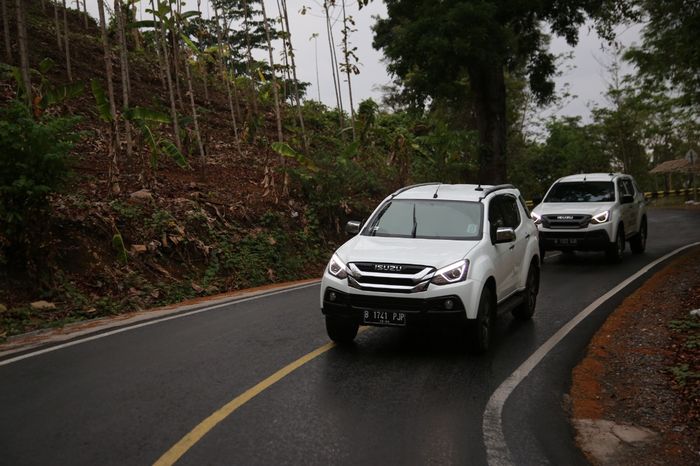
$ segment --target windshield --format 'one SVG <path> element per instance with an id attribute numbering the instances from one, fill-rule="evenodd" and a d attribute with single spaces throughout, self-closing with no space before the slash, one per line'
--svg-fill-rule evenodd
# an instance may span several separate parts
<path id="1" fill-rule="evenodd" d="M 564 182 L 556 183 L 549 192 L 543 202 L 558 203 L 597 202 L 611 202 L 615 201 L 615 193 L 613 181 L 593 181 L 591 182 Z"/>
<path id="2" fill-rule="evenodd" d="M 431 239 L 467 240 L 481 239 L 482 227 L 482 204 L 474 202 L 435 200 L 393 200 L 386 203 L 382 207 L 368 223 L 362 234 L 366 236 L 401 237 Z"/>

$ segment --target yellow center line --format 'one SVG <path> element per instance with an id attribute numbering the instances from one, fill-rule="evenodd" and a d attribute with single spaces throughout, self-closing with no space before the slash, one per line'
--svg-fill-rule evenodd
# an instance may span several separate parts
<path id="1" fill-rule="evenodd" d="M 336 346 L 332 341 L 305 355 L 276 372 L 227 403 L 201 422 L 191 431 L 183 437 L 154 463 L 154 466 L 170 466 L 174 464 L 191 448 L 217 425 L 250 400 L 297 369 Z M 359 333 L 368 328 L 359 328 Z"/>

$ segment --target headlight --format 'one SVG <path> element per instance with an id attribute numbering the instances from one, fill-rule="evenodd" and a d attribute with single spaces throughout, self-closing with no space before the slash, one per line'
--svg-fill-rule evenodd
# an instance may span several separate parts
<path id="1" fill-rule="evenodd" d="M 536 225 L 541 224 L 541 215 L 538 214 L 534 212 L 531 212 L 531 218 L 534 222 Z"/>
<path id="2" fill-rule="evenodd" d="M 328 272 L 332 275 L 340 279 L 345 279 L 347 276 L 347 269 L 345 264 L 334 254 L 331 259 L 328 265 Z"/>
<path id="3" fill-rule="evenodd" d="M 609 219 L 609 211 L 605 211 L 592 217 L 591 222 L 593 224 L 601 224 L 607 222 Z"/>
<path id="4" fill-rule="evenodd" d="M 469 260 L 463 260 L 458 262 L 437 270 L 431 281 L 431 283 L 438 285 L 443 285 L 460 282 L 466 279 L 469 264 Z"/>

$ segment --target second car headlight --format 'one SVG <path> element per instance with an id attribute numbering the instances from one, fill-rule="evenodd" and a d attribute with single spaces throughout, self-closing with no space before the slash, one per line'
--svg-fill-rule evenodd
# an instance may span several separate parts
<path id="1" fill-rule="evenodd" d="M 536 225 L 538 225 L 542 223 L 541 215 L 538 214 L 534 212 L 531 212 L 531 218 Z"/>
<path id="2" fill-rule="evenodd" d="M 328 265 L 328 272 L 332 275 L 340 279 L 344 279 L 348 276 L 346 265 L 340 260 L 336 254 L 334 254 L 331 259 Z"/>
<path id="3" fill-rule="evenodd" d="M 605 211 L 605 212 L 600 213 L 592 217 L 591 222 L 591 223 L 596 224 L 601 224 L 607 222 L 609 219 L 609 211 Z"/>
<path id="4" fill-rule="evenodd" d="M 443 285 L 460 282 L 466 279 L 469 264 L 469 260 L 462 260 L 458 262 L 442 268 L 436 271 L 434 276 L 430 282 L 437 285 Z"/>

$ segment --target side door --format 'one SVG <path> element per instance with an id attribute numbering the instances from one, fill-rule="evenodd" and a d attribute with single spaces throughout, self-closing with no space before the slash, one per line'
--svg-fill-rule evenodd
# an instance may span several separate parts
<path id="1" fill-rule="evenodd" d="M 634 201 L 635 192 L 630 179 L 626 178 L 620 178 L 618 181 L 618 186 L 621 208 L 621 217 L 623 222 L 625 234 L 628 237 L 635 232 L 637 223 L 636 222 L 636 215 L 637 207 Z M 624 202 L 624 196 L 632 196 L 632 202 Z"/>
<path id="2" fill-rule="evenodd" d="M 498 301 L 506 298 L 515 291 L 515 284 L 513 278 L 513 269 L 515 266 L 515 256 L 514 251 L 517 238 L 515 242 L 499 244 L 493 244 L 494 256 L 495 275 Z M 507 227 L 510 219 L 506 195 L 497 195 L 492 198 L 489 207 L 488 217 L 489 221 L 489 235 L 494 242 L 496 229 L 500 227 Z"/>
<path id="3" fill-rule="evenodd" d="M 503 206 L 506 226 L 514 229 L 516 236 L 515 242 L 511 244 L 512 262 L 511 277 L 510 275 L 509 280 L 512 284 L 511 292 L 518 290 L 521 284 L 519 279 L 522 275 L 524 266 L 529 266 L 523 264 L 523 258 L 526 254 L 527 248 L 531 233 L 528 229 L 527 224 L 524 220 L 524 217 L 519 206 L 517 197 L 513 195 L 507 194 L 503 196 Z"/>

